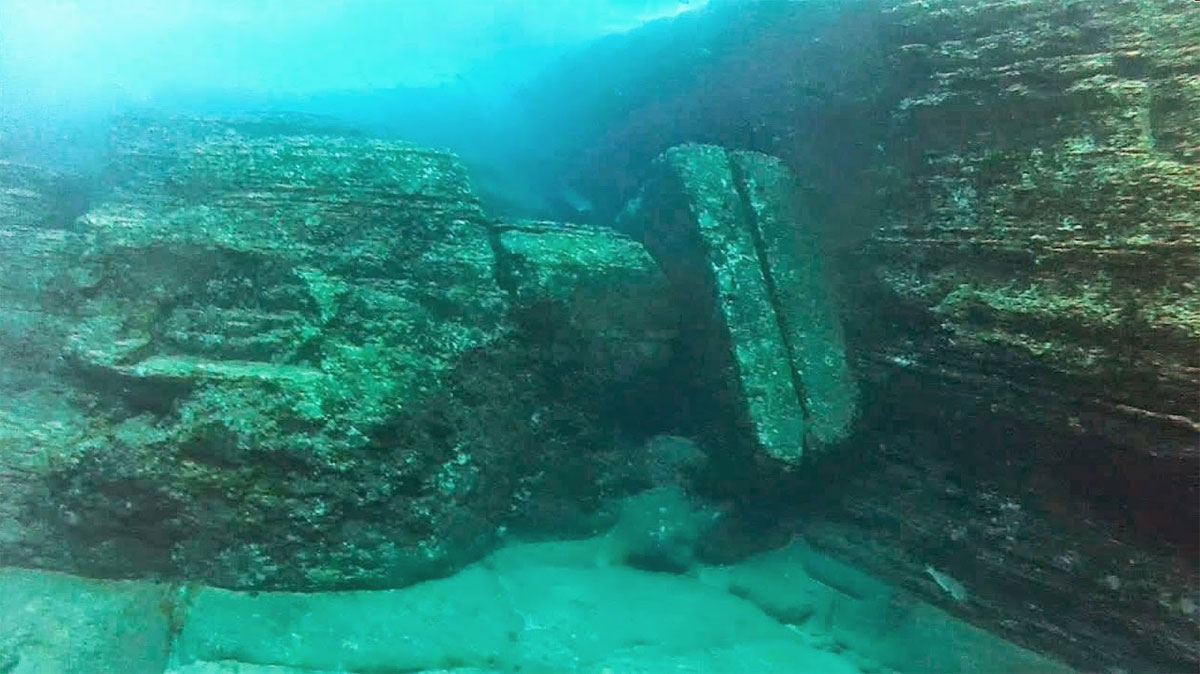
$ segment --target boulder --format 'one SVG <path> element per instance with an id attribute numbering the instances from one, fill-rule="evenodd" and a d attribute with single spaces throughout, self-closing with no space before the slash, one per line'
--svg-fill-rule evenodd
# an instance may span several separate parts
<path id="1" fill-rule="evenodd" d="M 508 468 L 487 450 L 449 430 L 449 382 L 471 354 L 501 342 L 508 327 L 504 293 L 495 283 L 486 221 L 453 157 L 400 144 L 331 135 L 269 118 L 226 124 L 210 120 L 124 121 L 114 133 L 111 183 L 79 224 L 86 243 L 76 264 L 73 312 L 78 318 L 65 350 L 73 383 L 108 407 L 109 427 L 54 457 L 48 478 L 53 512 L 79 571 L 103 575 L 174 574 L 239 587 L 402 583 L 443 572 L 486 547 L 504 507 L 504 490 L 481 495 L 492 478 L 503 483 Z"/>
<path id="2" fill-rule="evenodd" d="M 645 248 L 633 239 L 608 228 L 559 223 L 522 221 L 497 223 L 492 227 L 497 239 L 499 281 L 512 299 L 514 316 L 528 334 L 549 337 L 548 330 L 569 330 L 580 343 L 584 376 L 600 377 L 602 386 L 610 386 L 617 381 L 629 384 L 629 392 L 636 392 L 636 376 L 665 369 L 671 358 L 681 319 L 669 293 L 669 282 Z"/>

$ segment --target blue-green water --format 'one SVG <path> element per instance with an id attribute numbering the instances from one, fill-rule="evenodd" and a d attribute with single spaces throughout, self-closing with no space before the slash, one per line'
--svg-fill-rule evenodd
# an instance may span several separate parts
<path id="1" fill-rule="evenodd" d="M 443 0 L 248 1 L 0 0 L 0 673 L 603 672 L 1165 672 L 1200 667 L 1200 196 L 1200 15 L 1190 2 L 1105 0 Z"/>

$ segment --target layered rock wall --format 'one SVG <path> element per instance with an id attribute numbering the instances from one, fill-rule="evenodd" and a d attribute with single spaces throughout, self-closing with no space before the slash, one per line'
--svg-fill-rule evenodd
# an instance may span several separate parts
<path id="1" fill-rule="evenodd" d="M 768 2 L 711 7 L 681 23 L 599 45 L 543 79 L 535 104 L 563 97 L 583 71 L 600 92 L 635 82 L 654 97 L 611 97 L 568 136 L 580 146 L 559 171 L 601 202 L 616 192 L 627 196 L 652 170 L 651 156 L 672 145 L 693 140 L 780 156 L 800 177 L 827 245 L 853 366 L 862 386 L 864 416 L 856 446 L 816 468 L 817 479 L 784 488 L 768 508 L 806 501 L 801 517 L 816 543 L 933 599 L 944 596 L 925 565 L 966 583 L 973 600 L 945 604 L 959 614 L 1091 670 L 1195 670 L 1197 585 L 1200 418 L 1197 209 L 1200 88 L 1200 21 L 1194 3 L 1174 0 L 933 1 L 883 0 L 812 14 L 808 3 Z M 702 50 L 677 48 L 714 26 L 731 27 L 739 45 L 710 40 Z M 604 76 L 610 63 L 622 63 L 621 72 Z"/>
<path id="2" fill-rule="evenodd" d="M 906 368 L 936 384 L 985 394 L 995 412 L 1067 434 L 1094 437 L 1135 451 L 1195 461 L 1200 455 L 1200 290 L 1195 283 L 1200 274 L 1200 161 L 1195 109 L 1200 105 L 1200 27 L 1187 3 L 921 3 L 893 8 L 894 67 L 911 85 L 893 109 L 888 144 L 894 172 L 883 223 L 869 246 L 878 275 L 898 316 L 894 329 L 863 347 L 874 368 Z"/>
<path id="3" fill-rule="evenodd" d="M 929 2 L 888 4 L 878 39 L 886 48 L 890 87 L 877 98 L 882 165 L 863 170 L 880 196 L 877 219 L 866 246 L 843 258 L 843 290 L 851 302 L 850 339 L 880 434 L 872 457 L 810 535 L 855 560 L 937 594 L 924 565 L 964 580 L 976 595 L 960 611 L 1036 648 L 1054 652 L 1087 669 L 1115 667 L 1152 672 L 1196 667 L 1196 580 L 1200 449 L 1200 229 L 1200 134 L 1200 21 L 1188 2 Z"/>
<path id="4" fill-rule="evenodd" d="M 37 398 L 0 415 L 0 478 L 22 487 L 3 492 L 0 558 L 6 563 L 57 568 L 90 575 L 179 577 L 227 586 L 305 589 L 397 586 L 452 571 L 492 547 L 507 526 L 592 530 L 604 496 L 635 489 L 639 478 L 629 461 L 617 460 L 620 416 L 650 400 L 672 346 L 677 320 L 662 303 L 664 279 L 640 245 L 608 230 L 497 225 L 482 212 L 459 162 L 445 153 L 338 133 L 306 119 L 263 117 L 238 120 L 124 118 L 114 128 L 112 165 L 95 205 L 70 229 L 49 231 L 21 221 L 4 221 L 3 233 L 20 241 L 0 275 L 6 322 L 24 312 L 59 330 L 25 330 L 33 349 L 17 352 L 5 326 L 5 360 L 50 377 L 36 384 Z"/>

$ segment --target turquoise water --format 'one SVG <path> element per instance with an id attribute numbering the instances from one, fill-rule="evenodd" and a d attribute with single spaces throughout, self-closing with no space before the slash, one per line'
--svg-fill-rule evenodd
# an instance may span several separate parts
<path id="1" fill-rule="evenodd" d="M 799 672 L 1189 672 L 1200 660 L 1200 469 L 1198 244 L 1200 21 L 1176 2 L 977 0 L 313 0 L 0 0 L 0 673 Z"/>

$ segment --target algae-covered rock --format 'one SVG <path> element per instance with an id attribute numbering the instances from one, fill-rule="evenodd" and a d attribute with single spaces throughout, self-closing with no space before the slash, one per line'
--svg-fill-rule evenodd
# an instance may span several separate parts
<path id="1" fill-rule="evenodd" d="M 62 312 L 62 275 L 69 272 L 83 241 L 73 230 L 69 211 L 80 204 L 72 178 L 32 166 L 0 160 L 0 401 L 0 531 L 0 563 L 33 563 L 55 566 L 55 557 L 60 555 L 61 543 L 54 539 L 48 522 L 23 515 L 21 504 L 46 501 L 45 485 L 37 479 L 46 466 L 47 457 L 85 436 L 88 422 L 70 401 L 65 388 L 53 377 L 72 326 L 72 318 Z"/>
<path id="2" fill-rule="evenodd" d="M 522 502 L 523 520 L 559 531 L 593 532 L 602 522 L 577 517 L 581 505 L 593 502 L 597 492 L 615 496 L 646 483 L 645 466 L 635 453 L 637 436 L 665 430 L 677 416 L 678 387 L 672 369 L 680 320 L 667 279 L 641 244 L 611 229 L 558 223 L 521 221 L 496 223 L 493 228 L 497 248 L 498 280 L 511 297 L 511 315 L 518 326 L 522 345 L 535 373 L 548 373 L 538 383 L 544 399 L 528 419 L 529 428 L 539 435 L 553 435 L 556 428 L 585 424 L 603 435 L 613 431 L 634 443 L 612 441 L 585 457 L 567 447 L 552 452 L 524 482 L 539 496 Z"/>
<path id="3" fill-rule="evenodd" d="M 1196 149 L 1200 147 L 1200 27 L 1193 3 L 1056 0 L 1052 2 L 891 2 L 878 38 L 889 52 L 887 80 L 897 85 L 876 102 L 882 109 L 878 184 L 885 199 L 875 231 L 852 264 L 858 273 L 849 316 L 859 367 L 877 413 L 869 423 L 881 432 L 877 462 L 849 481 L 842 506 L 828 508 L 819 544 L 851 552 L 850 559 L 911 587 L 929 586 L 911 551 L 928 549 L 932 565 L 966 581 L 978 603 L 953 607 L 1031 647 L 1057 653 L 1084 670 L 1166 671 L 1195 669 L 1200 661 L 1197 615 L 1179 610 L 1177 597 L 1196 597 L 1200 423 L 1200 238 L 1200 169 Z"/>
<path id="4" fill-rule="evenodd" d="M 462 412 L 449 384 L 469 353 L 499 344 L 508 326 L 504 293 L 494 282 L 493 259 L 484 218 L 454 158 L 400 144 L 319 134 L 302 125 L 280 129 L 273 120 L 224 125 L 209 120 L 122 124 L 114 138 L 114 179 L 107 192 L 79 224 L 87 242 L 75 268 L 74 312 L 81 316 L 65 351 L 79 386 L 113 409 L 110 427 L 55 458 L 49 480 L 55 511 L 80 570 L 101 574 L 180 573 L 224 585 L 309 587 L 399 583 L 441 572 L 485 548 L 507 501 L 503 486 L 484 496 L 482 483 L 510 470 L 466 431 L 444 419 Z"/>
<path id="5" fill-rule="evenodd" d="M 1194 10 L 1180 3 L 1064 2 L 1033 6 L 1023 3 L 938 2 L 933 17 L 926 5 L 899 4 L 894 17 L 908 44 L 896 50 L 896 67 L 913 85 L 893 109 L 891 140 L 921 147 L 921 157 L 896 154 L 889 209 L 867 250 L 890 303 L 908 316 L 865 347 L 877 370 L 906 371 L 929 387 L 985 397 L 991 412 L 1052 432 L 1088 438 L 1145 453 L 1195 458 L 1200 442 L 1200 289 L 1194 281 L 1200 276 L 1200 156 L 1195 110 L 1200 103 L 1200 58 L 1195 47 L 1200 36 Z"/>
<path id="6" fill-rule="evenodd" d="M 664 369 L 671 357 L 679 326 L 679 311 L 671 299 L 669 282 L 642 244 L 610 229 L 557 223 L 519 222 L 494 225 L 497 238 L 499 280 L 512 296 L 514 317 L 532 339 L 553 339 L 560 349 L 571 339 L 576 339 L 584 377 L 594 378 L 600 387 L 622 383 L 630 395 L 637 394 L 638 378 Z"/>
<path id="7" fill-rule="evenodd" d="M 0 511 L 22 526 L 0 526 L 0 554 L 9 562 L 108 576 L 162 575 L 242 588 L 394 587 L 448 572 L 486 552 L 508 526 L 593 532 L 604 500 L 629 492 L 639 480 L 619 438 L 657 423 L 656 410 L 671 405 L 664 378 L 679 323 L 662 275 L 641 245 L 612 231 L 541 223 L 496 224 L 482 212 L 458 161 L 448 154 L 340 133 L 298 117 L 229 120 L 122 118 L 115 126 L 113 165 L 92 207 L 71 231 L 49 240 L 25 226 L 10 274 L 0 280 L 21 290 L 8 299 L 60 328 L 30 333 L 43 361 L 58 363 L 52 376 L 29 393 L 5 390 L 17 404 L 0 417 L 0 481 L 7 485 Z"/>
<path id="8" fill-rule="evenodd" d="M 79 178 L 36 166 L 8 160 L 0 159 L 0 222 L 5 223 L 5 228 L 26 228 L 59 229 L 68 228 L 72 222 L 86 207 L 86 184 Z"/>
<path id="9" fill-rule="evenodd" d="M 1198 516 L 1196 290 L 1197 156 L 1200 138 L 1196 3 L 1177 0 L 889 0 L 879 3 L 809 3 L 710 3 L 710 10 L 591 45 L 546 72 L 526 99 L 530 109 L 572 131 L 545 162 L 607 212 L 634 196 L 660 150 L 688 138 L 780 156 L 803 179 L 833 253 L 828 259 L 844 312 L 848 348 L 863 394 L 857 438 L 820 473 L 770 504 L 773 513 L 807 495 L 830 494 L 800 516 L 815 529 L 813 542 L 935 602 L 946 597 L 924 570 L 926 563 L 964 581 L 978 601 L 943 606 L 1035 649 L 1057 654 L 1083 671 L 1193 671 L 1200 665 L 1197 613 L 1188 609 L 1197 595 Z M 592 86 L 578 96 L 581 71 Z M 715 48 L 679 50 L 700 40 Z"/>
<path id="10" fill-rule="evenodd" d="M 69 177 L 32 166 L 0 160 L 0 354 L 0 380 L 41 380 L 54 364 L 66 335 L 67 324 L 54 308 L 60 284 L 58 276 L 71 265 L 82 241 L 72 227 L 73 209 L 83 204 L 75 181 Z"/>
<path id="11" fill-rule="evenodd" d="M 809 424 L 808 430 L 818 448 L 844 439 L 850 434 L 857 407 L 858 388 L 848 364 L 839 317 L 831 299 L 824 251 L 812 222 L 812 215 L 803 205 L 795 176 L 780 160 L 758 153 L 739 152 L 730 154 L 731 173 L 739 188 L 739 194 L 753 210 L 755 242 L 765 273 L 781 332 L 795 372 L 795 381 Z"/>
<path id="12" fill-rule="evenodd" d="M 24 304 L 64 326 L 61 335 L 37 334 L 36 346 L 62 365 L 54 385 L 65 392 L 58 426 L 43 426 L 54 406 L 33 400 L 0 419 L 9 444 L 0 467 L 26 490 L 6 492 L 0 506 L 30 526 L 0 531 L 4 559 L 97 575 L 186 577 L 225 586 L 305 588 L 395 586 L 446 573 L 489 549 L 502 525 L 550 510 L 568 520 L 594 509 L 616 475 L 613 409 L 586 396 L 599 392 L 612 398 L 669 354 L 670 320 L 653 331 L 645 313 L 605 314 L 629 298 L 596 296 L 605 273 L 654 287 L 656 270 L 628 239 L 576 260 L 562 282 L 521 296 L 536 304 L 542 291 L 579 320 L 579 335 L 606 322 L 597 339 L 568 341 L 593 348 L 546 351 L 530 327 L 513 320 L 512 289 L 497 284 L 495 233 L 452 155 L 339 133 L 301 119 L 268 117 L 237 120 L 119 119 L 114 132 L 113 166 L 95 203 L 72 234 L 10 251 L 20 268 L 45 276 L 54 293 L 36 292 L 40 276 L 22 276 Z"/>
<path id="13" fill-rule="evenodd" d="M 681 146 L 659 157 L 640 196 L 622 213 L 622 229 L 644 232 L 646 244 L 671 280 L 685 316 L 683 338 L 693 351 L 698 382 L 723 392 L 728 402 L 721 424 L 748 428 L 753 440 L 769 455 L 788 464 L 799 462 L 807 450 L 817 450 L 848 436 L 858 395 L 847 365 L 838 319 L 830 299 L 817 244 L 797 203 L 790 174 L 777 160 L 749 153 L 731 153 L 714 146 Z"/>

